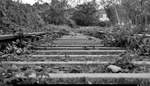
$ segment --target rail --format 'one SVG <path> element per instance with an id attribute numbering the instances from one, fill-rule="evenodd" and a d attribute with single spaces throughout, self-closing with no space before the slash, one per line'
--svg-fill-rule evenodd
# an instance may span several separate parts
<path id="1" fill-rule="evenodd" d="M 10 40 L 19 38 L 19 34 L 10 34 L 6 35 L 0 35 L 0 41 Z M 34 32 L 32 33 L 23 33 L 23 38 L 29 37 L 38 36 L 46 34 L 46 32 Z"/>

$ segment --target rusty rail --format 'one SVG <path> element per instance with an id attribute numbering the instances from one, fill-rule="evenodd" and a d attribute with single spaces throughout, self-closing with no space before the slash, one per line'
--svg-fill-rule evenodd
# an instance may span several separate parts
<path id="1" fill-rule="evenodd" d="M 19 38 L 19 34 L 10 34 L 6 35 L 0 35 L 0 41 L 10 40 Z M 38 36 L 46 34 L 46 32 L 35 32 L 31 33 L 24 33 L 23 36 L 24 38 L 29 37 Z"/>

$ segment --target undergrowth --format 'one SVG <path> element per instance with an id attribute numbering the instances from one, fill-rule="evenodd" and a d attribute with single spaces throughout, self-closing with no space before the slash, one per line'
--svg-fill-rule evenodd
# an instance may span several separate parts
<path id="1" fill-rule="evenodd" d="M 104 36 L 103 40 L 104 44 L 104 46 L 119 47 L 120 47 L 130 50 L 134 51 L 135 54 L 142 55 L 150 55 L 150 46 L 148 37 L 146 40 L 146 36 L 145 34 L 141 35 L 136 35 L 137 32 L 133 32 L 135 31 L 135 27 L 134 29 L 124 26 L 125 27 L 115 27 L 111 30 L 113 31 L 108 31 Z"/>

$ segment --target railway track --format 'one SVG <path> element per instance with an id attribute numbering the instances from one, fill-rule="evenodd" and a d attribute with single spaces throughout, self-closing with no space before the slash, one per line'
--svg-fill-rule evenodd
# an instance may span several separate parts
<path id="1" fill-rule="evenodd" d="M 54 45 L 50 46 L 46 44 L 42 44 L 37 47 L 33 50 L 34 53 L 28 57 L 25 61 L 3 61 L 1 65 L 5 68 L 11 68 L 15 71 L 17 71 L 16 67 L 22 69 L 22 71 L 18 72 L 15 73 L 16 77 L 23 78 L 24 78 L 25 74 L 25 72 L 29 70 L 30 69 L 35 70 L 26 75 L 26 76 L 30 78 L 41 78 L 52 79 L 48 82 L 51 84 L 61 83 L 65 83 L 70 84 L 68 83 L 75 84 L 79 83 L 94 84 L 110 84 L 108 83 L 114 84 L 118 83 L 119 84 L 126 84 L 125 82 L 129 83 L 130 84 L 138 84 L 143 83 L 143 79 L 145 81 L 150 81 L 150 65 L 150 61 L 137 61 L 139 60 L 131 62 L 139 67 L 136 72 L 120 73 L 107 73 L 105 70 L 107 65 L 115 61 L 115 59 L 119 58 L 119 55 L 127 51 L 123 49 L 118 47 L 105 47 L 101 42 L 102 40 L 91 37 L 76 33 L 71 33 L 71 34 L 58 39 L 54 41 Z M 41 70 L 43 75 L 45 74 L 45 76 L 38 75 Z M 142 86 L 149 86 L 148 83 L 146 83 Z M 145 70 L 140 70 L 141 68 L 145 68 Z M 21 76 L 18 75 L 20 74 Z"/>

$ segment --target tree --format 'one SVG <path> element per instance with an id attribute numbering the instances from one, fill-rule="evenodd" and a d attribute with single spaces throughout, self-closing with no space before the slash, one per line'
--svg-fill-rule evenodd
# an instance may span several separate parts
<path id="1" fill-rule="evenodd" d="M 65 14 L 66 16 L 66 9 L 68 8 L 68 4 L 67 0 L 60 0 L 62 1 L 56 0 L 52 0 L 50 6 L 50 8 L 44 12 L 42 14 L 43 19 L 48 23 L 50 24 L 54 24 L 58 25 L 61 24 L 65 24 L 67 21 Z"/>
<path id="2" fill-rule="evenodd" d="M 117 24 L 115 23 L 119 24 L 121 22 L 120 17 L 118 11 L 118 4 L 120 4 L 120 0 L 101 0 L 100 4 L 104 7 L 104 9 L 106 12 L 107 16 L 113 24 Z"/>
<path id="3" fill-rule="evenodd" d="M 98 22 L 99 24 L 99 15 L 96 2 L 94 1 L 96 0 L 93 0 L 93 1 L 81 4 L 82 5 L 78 5 L 74 8 L 76 8 L 76 10 L 73 14 L 72 18 L 76 23 L 78 25 L 84 26 L 97 25 Z"/>
<path id="4" fill-rule="evenodd" d="M 38 28 L 42 28 L 39 26 L 42 26 L 43 22 L 44 23 L 41 18 L 40 18 L 38 13 L 36 11 L 32 6 L 28 4 L 24 4 L 20 3 L 20 1 L 19 0 L 16 2 L 17 1 L 7 0 L 0 0 L 0 14 L 2 14 L 0 18 L 0 29 L 4 31 L 5 32 L 12 33 L 15 29 L 15 31 L 19 29 L 20 28 L 24 27 L 24 31 L 25 30 L 25 31 L 38 30 Z M 25 28 L 29 28 L 27 29 L 26 30 Z"/>
<path id="5" fill-rule="evenodd" d="M 129 19 L 133 22 L 131 23 L 134 24 L 140 28 L 142 30 L 140 32 L 144 31 L 146 26 L 149 22 L 150 20 L 149 21 L 150 15 L 150 1 L 148 0 L 135 0 L 131 1 L 129 0 L 125 0 L 122 5 L 123 5 L 125 9 L 128 14 Z"/>

